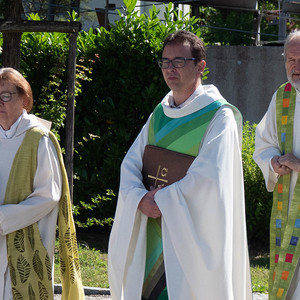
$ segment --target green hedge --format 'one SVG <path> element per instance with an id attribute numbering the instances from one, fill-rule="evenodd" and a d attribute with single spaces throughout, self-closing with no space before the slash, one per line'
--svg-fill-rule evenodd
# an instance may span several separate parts
<path id="1" fill-rule="evenodd" d="M 202 30 L 196 25 L 197 19 L 186 16 L 167 7 L 162 23 L 157 17 L 158 12 L 154 5 L 149 17 L 145 15 L 139 16 L 133 11 L 131 3 L 127 3 L 129 9 L 125 16 L 120 15 L 120 20 L 108 31 L 103 28 L 99 30 L 79 33 L 77 49 L 75 133 L 74 156 L 74 212 L 77 225 L 83 227 L 98 225 L 112 225 L 119 184 L 119 172 L 121 161 L 151 112 L 168 90 L 155 60 L 161 55 L 161 44 L 164 37 L 169 33 L 179 29 L 186 29 L 200 35 Z M 54 130 L 64 146 L 64 125 L 66 108 L 68 40 L 67 35 L 56 33 L 23 33 L 21 47 L 22 55 L 21 70 L 33 87 L 35 103 L 34 113 L 53 121 Z M 243 158 L 244 164 L 248 233 L 251 240 L 267 241 L 268 237 L 268 223 L 270 204 L 270 195 L 265 190 L 262 175 L 252 159 L 254 144 L 254 127 L 247 123 L 244 130 Z M 37 20 L 38 16 L 32 14 L 31 18 Z M 177 21 L 172 20 L 175 14 Z"/>
<path id="2" fill-rule="evenodd" d="M 255 147 L 255 132 L 256 124 L 250 124 L 248 121 L 244 123 L 243 132 L 242 157 L 243 162 L 244 182 L 245 193 L 247 225 L 248 237 L 249 243 L 253 245 L 259 243 L 264 246 L 268 245 L 269 241 L 269 228 L 270 216 L 272 205 L 272 193 L 267 192 L 262 172 L 252 158 Z"/>

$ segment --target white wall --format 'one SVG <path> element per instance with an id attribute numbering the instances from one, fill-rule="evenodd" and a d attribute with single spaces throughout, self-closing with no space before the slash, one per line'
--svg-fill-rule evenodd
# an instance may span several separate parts
<path id="1" fill-rule="evenodd" d="M 106 0 L 90 0 L 87 2 L 81 2 L 81 17 L 82 29 L 86 31 L 88 31 L 91 27 L 94 28 L 99 28 L 99 24 L 95 10 L 96 8 L 105 9 L 106 4 Z M 110 4 L 115 4 L 115 7 L 121 11 L 122 13 L 124 5 L 124 4 L 122 0 L 108 0 L 109 5 Z M 119 15 L 118 15 L 117 11 L 110 10 L 109 13 L 109 23 L 114 23 L 115 20 L 119 19 Z"/>

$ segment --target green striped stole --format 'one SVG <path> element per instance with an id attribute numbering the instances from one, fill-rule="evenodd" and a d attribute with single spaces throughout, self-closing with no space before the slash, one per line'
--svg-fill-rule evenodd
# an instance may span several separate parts
<path id="1" fill-rule="evenodd" d="M 151 117 L 149 127 L 148 144 L 160 147 L 174 151 L 194 156 L 198 155 L 200 144 L 210 122 L 217 111 L 223 104 L 228 104 L 226 100 L 222 99 L 213 102 L 202 109 L 184 117 L 176 118 L 171 118 L 165 115 L 161 103 L 156 107 Z M 148 218 L 147 231 L 147 240 L 146 263 L 145 273 L 142 297 L 143 300 L 167 300 L 168 298 L 164 265 L 161 224 L 161 219 L 156 219 Z"/>
<path id="2" fill-rule="evenodd" d="M 295 187 L 294 194 L 289 208 L 290 174 L 278 177 L 279 178 L 273 193 L 273 204 L 270 223 L 270 267 L 269 290 L 269 300 L 280 299 L 286 299 L 286 295 L 295 271 L 300 254 L 300 243 L 298 243 L 300 234 L 300 192 L 299 177 Z M 296 97 L 296 92 L 290 83 L 285 83 L 278 89 L 276 99 L 276 118 L 278 139 L 280 148 L 282 155 L 292 152 L 293 148 L 293 128 Z"/>

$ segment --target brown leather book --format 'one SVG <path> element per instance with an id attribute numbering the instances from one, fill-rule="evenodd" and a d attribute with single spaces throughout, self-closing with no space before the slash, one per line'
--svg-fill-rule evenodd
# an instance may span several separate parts
<path id="1" fill-rule="evenodd" d="M 177 152 L 155 146 L 151 145 L 147 145 L 144 150 L 143 163 L 142 173 L 143 177 L 143 182 L 147 190 L 150 190 L 150 187 L 157 188 L 159 185 L 163 187 L 171 184 L 183 178 L 186 174 L 188 169 L 195 158 L 195 157 Z"/>

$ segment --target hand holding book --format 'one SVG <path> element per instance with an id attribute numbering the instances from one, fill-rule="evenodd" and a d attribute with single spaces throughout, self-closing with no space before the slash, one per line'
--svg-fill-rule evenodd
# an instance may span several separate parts
<path id="1" fill-rule="evenodd" d="M 146 189 L 150 191 L 152 188 L 156 188 L 160 186 L 164 187 L 173 183 L 183 178 L 186 174 L 188 169 L 195 158 L 195 157 L 177 152 L 155 146 L 151 145 L 147 145 L 144 150 L 143 163 L 142 176 L 143 174 L 143 182 Z"/>

